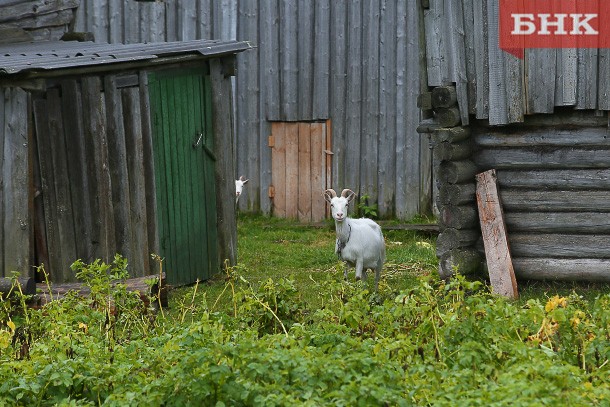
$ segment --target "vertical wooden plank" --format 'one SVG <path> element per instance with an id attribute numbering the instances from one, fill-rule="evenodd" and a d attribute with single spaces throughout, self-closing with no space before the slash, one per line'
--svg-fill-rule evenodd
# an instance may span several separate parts
<path id="1" fill-rule="evenodd" d="M 396 116 L 395 151 L 396 169 L 394 185 L 395 187 L 395 207 L 394 209 L 396 217 L 403 218 L 406 212 L 407 200 L 409 195 L 406 184 L 408 176 L 407 146 L 408 122 L 407 123 L 408 104 L 407 93 L 412 85 L 412 79 L 407 70 L 409 58 L 418 57 L 412 53 L 414 46 L 418 47 L 419 44 L 418 39 L 411 35 L 406 34 L 412 32 L 413 28 L 408 22 L 409 15 L 413 16 L 413 12 L 409 13 L 406 2 L 398 2 L 396 12 L 396 102 Z M 414 22 L 418 23 L 417 18 Z"/>
<path id="2" fill-rule="evenodd" d="M 124 27 L 122 18 L 124 13 L 123 8 L 123 0 L 107 0 L 108 8 L 108 42 L 113 43 L 122 43 L 124 40 Z"/>
<path id="3" fill-rule="evenodd" d="M 207 153 L 204 158 L 205 168 L 205 184 L 207 189 L 216 193 L 210 193 L 205 197 L 206 205 L 206 223 L 211 226 L 207 227 L 208 268 L 210 273 L 215 273 L 226 260 L 230 266 L 237 264 L 237 230 L 235 208 L 234 203 L 228 199 L 233 199 L 235 195 L 234 182 L 232 175 L 234 164 L 231 160 L 234 155 L 232 150 L 231 135 L 233 119 L 231 97 L 232 93 L 231 79 L 224 76 L 222 67 L 224 63 L 220 60 L 211 61 L 210 76 L 204 77 L 204 98 L 206 129 L 206 133 L 214 135 L 205 139 L 206 146 L 213 151 L 224 150 L 224 155 L 220 153 L 220 159 L 227 161 L 219 166 Z M 215 124 L 215 120 L 222 120 L 222 125 Z M 218 86 L 212 84 L 214 80 L 219 81 Z M 219 202 L 221 198 L 226 202 Z"/>
<path id="4" fill-rule="evenodd" d="M 87 10 L 85 14 L 87 17 L 87 31 L 93 32 L 96 42 L 110 42 L 109 23 L 109 3 L 106 1 L 101 1 L 89 0 L 87 3 Z"/>
<path id="5" fill-rule="evenodd" d="M 92 215 L 90 203 L 90 195 L 89 178 L 87 174 L 87 162 L 89 158 L 86 154 L 85 137 L 83 125 L 82 97 L 76 80 L 66 80 L 61 82 L 62 96 L 62 111 L 64 122 L 67 154 L 69 158 L 67 162 L 70 181 L 70 189 L 74 219 L 74 226 L 76 237 L 76 250 L 75 257 L 86 261 L 93 261 L 92 233 Z"/>
<path id="6" fill-rule="evenodd" d="M 183 41 L 191 40 L 197 38 L 197 9 L 196 0 L 183 0 L 176 2 L 177 8 L 177 18 L 178 40 Z"/>
<path id="7" fill-rule="evenodd" d="M 374 198 L 378 205 L 380 216 L 389 217 L 393 215 L 394 209 L 394 196 L 396 176 L 396 150 L 395 146 L 397 133 L 396 124 L 397 92 L 396 71 L 397 50 L 396 46 L 397 40 L 397 18 L 396 1 L 382 1 L 380 9 L 380 26 L 379 79 L 380 83 L 379 92 L 379 109 L 378 152 L 379 156 L 378 165 L 378 195 Z"/>
<path id="8" fill-rule="evenodd" d="M 331 20 L 330 27 L 330 81 L 329 85 L 330 115 L 334 129 L 335 136 L 333 140 L 332 150 L 334 154 L 334 160 L 332 164 L 333 179 L 329 181 L 331 185 L 338 186 L 347 184 L 345 177 L 346 165 L 347 121 L 346 117 L 347 113 L 346 105 L 347 99 L 347 58 L 348 46 L 347 15 L 348 9 L 347 2 L 340 2 L 332 1 L 330 5 Z"/>
<path id="9" fill-rule="evenodd" d="M 308 198 L 311 202 L 311 222 L 317 222 L 322 221 L 326 215 L 325 208 L 326 206 L 323 197 L 323 193 L 326 188 L 324 175 L 325 171 L 325 164 L 326 158 L 325 156 L 324 129 L 326 125 L 323 123 L 317 122 L 310 125 L 310 135 L 311 141 L 310 146 L 311 158 L 310 162 L 311 176 L 311 193 Z"/>
<path id="10" fill-rule="evenodd" d="M 462 123 L 464 126 L 469 124 L 468 86 L 467 67 L 466 59 L 467 57 L 466 51 L 464 23 L 464 14 L 461 1 L 445 2 L 446 24 L 449 29 L 447 42 L 451 55 L 451 62 L 450 73 L 451 81 L 456 83 L 457 97 Z"/>
<path id="11" fill-rule="evenodd" d="M 283 122 L 272 122 L 272 136 L 273 140 L 272 155 L 272 183 L 274 191 L 273 204 L 273 212 L 274 216 L 282 218 L 286 216 L 286 130 L 287 123 Z"/>
<path id="12" fill-rule="evenodd" d="M 476 96 L 476 89 L 477 85 L 476 76 L 475 37 L 485 35 L 480 31 L 475 31 L 474 14 L 474 10 L 475 2 L 471 0 L 462 0 L 461 4 L 463 12 L 463 30 L 465 49 L 466 73 L 468 100 L 468 114 L 476 114 L 477 103 Z"/>
<path id="13" fill-rule="evenodd" d="M 313 98 L 313 86 L 315 73 L 313 71 L 314 44 L 313 42 L 314 12 L 315 2 L 308 0 L 297 0 L 297 30 L 296 34 L 298 47 L 295 49 L 298 63 L 297 88 L 297 98 L 298 102 L 296 119 L 300 121 L 312 120 Z"/>
<path id="14" fill-rule="evenodd" d="M 297 219 L 298 213 L 298 186 L 299 180 L 298 167 L 299 151 L 298 153 L 299 144 L 298 140 L 299 134 L 299 123 L 286 123 L 286 136 L 285 140 L 286 152 L 286 159 L 285 163 L 286 167 L 286 217 L 292 219 Z"/>
<path id="15" fill-rule="evenodd" d="M 28 94 L 20 88 L 4 88 L 4 136 L 1 166 L 2 176 L 3 220 L 1 233 L 4 237 L 4 244 L 0 251 L 0 255 L 4 258 L 4 268 L 1 275 L 10 276 L 11 271 L 19 271 L 22 277 L 33 277 L 29 262 L 30 258 L 30 243 L 31 220 L 29 212 L 29 180 L 27 112 Z"/>
<path id="16" fill-rule="evenodd" d="M 52 146 L 51 139 L 47 136 L 50 134 L 49 123 L 49 115 L 47 107 L 47 101 L 41 98 L 33 100 L 33 110 L 37 143 L 38 162 L 40 169 L 40 188 L 42 203 L 44 223 L 41 225 L 42 231 L 46 237 L 46 247 L 48 255 L 45 264 L 46 270 L 51 276 L 55 276 L 55 270 L 61 270 L 60 247 L 60 240 L 56 223 L 57 219 L 56 213 L 57 209 L 57 205 L 55 193 L 53 173 L 53 163 L 50 154 Z"/>
<path id="17" fill-rule="evenodd" d="M 148 77 L 147 73 L 141 72 L 139 76 L 140 110 L 142 137 L 142 145 L 144 160 L 144 184 L 146 200 L 147 232 L 147 236 L 148 246 L 146 254 L 160 254 L 157 210 L 157 193 L 155 185 L 155 175 L 156 155 L 153 146 L 153 142 L 152 121 Z M 149 272 L 154 275 L 153 264 L 149 262 L 150 266 Z"/>
<path id="18" fill-rule="evenodd" d="M 313 95 L 312 120 L 322 120 L 330 117 L 329 106 L 329 98 L 330 88 L 329 84 L 330 74 L 330 32 L 331 28 L 330 24 L 331 10 L 329 4 L 330 0 L 316 0 L 314 3 L 315 8 L 314 27 L 313 33 L 314 37 L 313 56 Z"/>
<path id="19" fill-rule="evenodd" d="M 282 120 L 289 121 L 294 121 L 298 120 L 298 108 L 299 104 L 298 97 L 298 53 L 299 47 L 297 33 L 298 35 L 298 19 L 297 6 L 296 2 L 288 0 L 280 0 L 280 80 L 281 102 L 280 107 Z"/>
<path id="20" fill-rule="evenodd" d="M 143 41 L 140 37 L 140 8 L 142 3 L 133 1 L 124 2 L 123 8 L 124 7 L 122 15 L 123 33 L 123 43 L 128 44 L 137 43 Z"/>
<path id="21" fill-rule="evenodd" d="M 576 49 L 558 49 L 556 52 L 557 60 L 556 64 L 557 68 L 556 89 L 555 94 L 556 95 L 555 102 L 555 106 L 572 106 L 576 104 L 577 74 L 577 62 L 578 58 Z"/>
<path id="22" fill-rule="evenodd" d="M 150 270 L 147 222 L 149 222 L 146 209 L 146 184 L 144 162 L 153 158 L 144 156 L 144 149 L 140 116 L 140 110 L 139 89 L 134 87 L 125 89 L 121 91 L 124 118 L 125 138 L 127 161 L 127 166 L 130 200 L 130 236 L 132 255 L 130 260 L 131 276 L 138 277 L 148 275 Z"/>
<path id="23" fill-rule="evenodd" d="M 610 50 L 606 49 L 600 49 L 598 53 L 598 87 L 597 85 L 598 93 L 598 110 L 610 110 Z"/>
<path id="24" fill-rule="evenodd" d="M 363 56 L 362 51 L 362 35 L 363 31 L 362 0 L 355 0 L 348 3 L 348 27 L 347 40 L 348 60 L 346 90 L 347 94 L 346 113 L 346 127 L 344 131 L 346 135 L 345 152 L 345 184 L 340 188 L 350 188 L 360 196 L 361 179 L 360 172 L 362 134 L 362 108 L 363 100 L 361 76 L 363 72 L 362 61 Z"/>
<path id="25" fill-rule="evenodd" d="M 506 230 L 501 203 L 498 195 L 496 170 L 490 170 L 476 175 L 477 183 L 476 194 L 484 245 L 492 290 L 498 294 L 515 300 L 518 296 L 517 285 L 507 238 Z"/>
<path id="26" fill-rule="evenodd" d="M 109 75 L 104 78 L 104 88 L 107 119 L 107 127 L 108 153 L 115 226 L 115 235 L 117 252 L 131 261 L 131 253 L 130 234 L 131 224 L 129 215 L 130 201 L 125 140 L 125 132 L 122 118 L 123 112 L 120 94 L 116 86 L 116 76 Z"/>
<path id="27" fill-rule="evenodd" d="M 577 54 L 578 58 L 577 63 L 577 70 L 578 74 L 577 79 L 577 92 L 576 109 L 597 109 L 598 54 L 600 50 L 591 48 L 583 49 L 582 48 L 577 50 Z"/>
<path id="28" fill-rule="evenodd" d="M 202 9 L 209 7 L 206 3 L 212 2 L 214 6 L 213 27 L 214 32 L 211 37 L 201 36 L 201 38 L 211 38 L 223 40 L 235 40 L 236 36 L 237 22 L 237 6 L 238 0 L 229 0 L 213 1 L 207 0 L 200 5 Z M 263 7 L 263 3 L 268 3 L 263 1 L 258 7 Z"/>
<path id="29" fill-rule="evenodd" d="M 428 86 L 439 86 L 444 84 L 443 80 L 447 78 L 446 69 L 448 64 L 442 61 L 447 54 L 445 51 L 443 29 L 443 0 L 432 0 L 428 9 L 424 11 L 426 47 Z"/>
<path id="30" fill-rule="evenodd" d="M 212 118 L 212 126 L 215 137 L 214 142 L 214 149 L 217 159 L 215 167 L 216 193 L 217 199 L 216 204 L 217 210 L 218 240 L 218 253 L 221 260 L 228 259 L 231 266 L 237 262 L 237 232 L 234 200 L 235 194 L 233 174 L 234 170 L 232 136 L 233 121 L 232 110 L 232 94 L 231 79 L 224 76 L 222 68 L 222 61 L 213 59 L 210 63 L 210 83 Z"/>
<path id="31" fill-rule="evenodd" d="M 163 2 L 165 9 L 165 41 L 171 42 L 180 40 L 179 34 L 178 13 L 178 7 L 177 2 Z"/>
<path id="32" fill-rule="evenodd" d="M 527 71 L 525 77 L 526 111 L 528 114 L 539 113 L 551 113 L 554 111 L 555 99 L 556 58 L 556 49 L 528 49 L 525 53 Z"/>
<path id="33" fill-rule="evenodd" d="M 234 168 L 234 177 L 238 174 L 247 176 L 250 180 L 248 185 L 249 191 L 256 191 L 268 185 L 260 185 L 259 162 L 260 153 L 259 148 L 263 141 L 259 137 L 265 138 L 269 135 L 258 133 L 260 118 L 264 116 L 259 107 L 260 94 L 261 90 L 259 80 L 258 56 L 256 52 L 245 52 L 238 56 L 238 69 L 240 73 L 237 78 L 237 111 L 240 112 L 237 124 L 238 146 L 236 154 L 238 164 L 236 172 Z M 238 39 L 258 42 L 258 10 L 254 2 L 238 2 L 239 12 Z M 258 208 L 260 195 L 255 193 L 248 193 L 239 202 L 239 208 Z"/>
<path id="34" fill-rule="evenodd" d="M 490 125 L 498 125 L 508 123 L 507 93 L 507 73 L 504 67 L 504 52 L 499 47 L 499 2 L 488 2 L 487 12 L 488 34 L 489 83 L 489 121 Z"/>
<path id="35" fill-rule="evenodd" d="M 298 195 L 297 209 L 298 219 L 302 222 L 311 222 L 312 202 L 311 200 L 312 192 L 311 143 L 312 124 L 302 122 L 298 124 L 298 179 L 296 180 L 298 189 L 297 197 Z"/>
<path id="36" fill-rule="evenodd" d="M 280 79 L 279 72 L 279 11 L 278 2 L 265 1 L 259 4 L 259 15 L 267 17 L 259 19 L 259 38 L 258 59 L 259 63 L 258 80 L 260 84 L 259 102 L 260 110 L 258 118 L 259 122 L 258 130 L 259 137 L 259 172 L 260 186 L 258 190 L 260 203 L 260 211 L 265 214 L 270 214 L 272 210 L 272 201 L 269 196 L 268 188 L 272 183 L 272 151 L 268 145 L 268 137 L 272 132 L 271 121 L 280 119 L 280 111 L 279 106 L 280 98 L 279 83 Z M 255 193 L 258 191 L 250 187 L 248 193 Z M 236 172 L 236 176 L 242 175 Z"/>
<path id="37" fill-rule="evenodd" d="M 66 282 L 75 280 L 69 267 L 76 258 L 76 242 L 73 206 L 70 190 L 71 179 L 69 175 L 64 123 L 59 89 L 50 89 L 47 94 L 49 125 L 49 133 L 39 136 L 50 138 L 50 150 L 41 152 L 45 154 L 49 154 L 52 162 L 52 183 L 51 187 L 55 189 L 55 202 L 56 206 L 54 215 L 58 232 L 59 244 L 55 246 L 59 254 L 59 267 L 54 269 L 53 281 Z"/>
<path id="38" fill-rule="evenodd" d="M 0 171 L 3 172 L 4 164 L 4 144 L 6 137 L 5 120 L 7 117 L 5 107 L 6 106 L 5 99 L 8 103 L 10 88 L 0 88 Z M 4 263 L 4 247 L 5 235 L 3 224 L 4 226 L 4 183 L 0 183 L 0 225 L 3 225 L 0 228 L 0 277 L 6 277 Z"/>
<path id="39" fill-rule="evenodd" d="M 490 97 L 489 90 L 489 80 L 490 76 L 489 71 L 488 42 L 487 17 L 487 0 L 473 0 L 473 23 L 474 39 L 475 61 L 476 93 L 476 115 L 477 119 L 487 119 L 489 116 L 489 101 Z M 463 0 L 468 3 L 471 0 Z"/>
<path id="40" fill-rule="evenodd" d="M 363 100 L 362 109 L 362 131 L 360 171 L 361 175 L 359 196 L 368 195 L 371 202 L 377 201 L 378 191 L 378 152 L 380 93 L 379 73 L 380 29 L 380 15 L 379 2 L 375 0 L 364 0 L 363 5 L 362 15 L 368 17 L 363 22 L 363 59 L 362 96 Z"/>
<path id="41" fill-rule="evenodd" d="M 166 40 L 165 33 L 165 22 L 166 18 L 165 9 L 165 3 L 155 2 L 148 2 L 144 3 L 139 3 L 140 11 L 140 19 L 139 23 L 140 33 L 140 41 L 145 42 L 161 42 Z"/>
<path id="42" fill-rule="evenodd" d="M 220 39 L 220 32 L 222 28 L 225 5 L 225 0 L 222 0 L 222 2 L 209 0 L 199 0 L 197 3 L 197 38 L 204 39 Z"/>
<path id="43" fill-rule="evenodd" d="M 88 112 L 84 117 L 84 125 L 87 156 L 93 158 L 87 162 L 87 170 L 90 177 L 91 206 L 94 220 L 93 224 L 92 241 L 97 242 L 94 246 L 94 258 L 99 258 L 106 262 L 111 261 L 116 252 L 115 231 L 111 190 L 111 180 L 108 159 L 108 142 L 106 132 L 106 117 L 104 97 L 101 91 L 101 81 L 99 77 L 83 77 L 82 82 L 83 112 Z"/>

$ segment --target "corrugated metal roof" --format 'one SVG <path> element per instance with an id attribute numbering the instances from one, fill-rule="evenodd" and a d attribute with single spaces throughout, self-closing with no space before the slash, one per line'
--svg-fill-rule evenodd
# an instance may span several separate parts
<path id="1" fill-rule="evenodd" d="M 239 41 L 192 40 L 191 41 L 127 44 L 115 44 L 88 42 L 66 42 L 62 41 L 21 43 L 13 44 L 0 44 L 0 75 L 9 75 L 33 71 L 43 71 L 129 62 L 151 60 L 172 56 L 192 54 L 206 56 L 218 56 L 237 53 L 254 47 L 248 41 Z"/>

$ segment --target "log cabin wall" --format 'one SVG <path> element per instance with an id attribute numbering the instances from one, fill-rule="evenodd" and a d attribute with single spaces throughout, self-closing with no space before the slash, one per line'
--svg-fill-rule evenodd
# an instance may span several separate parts
<path id="1" fill-rule="evenodd" d="M 553 115 L 528 116 L 523 124 L 516 124 L 504 127 L 492 127 L 477 123 L 472 126 L 474 146 L 474 159 L 479 171 L 496 168 L 515 273 L 518 277 L 528 279 L 610 281 L 610 137 L 607 114 L 598 116 L 592 112 L 579 112 L 571 110 L 557 110 Z"/>

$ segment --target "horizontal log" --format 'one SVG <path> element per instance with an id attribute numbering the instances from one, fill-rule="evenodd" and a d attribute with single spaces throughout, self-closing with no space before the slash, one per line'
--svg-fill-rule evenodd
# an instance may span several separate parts
<path id="1" fill-rule="evenodd" d="M 440 86 L 434 88 L 431 93 L 431 103 L 434 108 L 449 108 L 457 105 L 457 92 L 455 87 L 451 86 Z"/>
<path id="2" fill-rule="evenodd" d="M 565 170 L 501 170 L 497 171 L 498 180 L 501 188 L 536 188 L 558 189 L 562 188 L 571 190 L 578 189 L 610 189 L 610 169 L 569 169 Z"/>
<path id="3" fill-rule="evenodd" d="M 441 128 L 435 129 L 433 139 L 437 143 L 446 142 L 455 143 L 469 139 L 471 136 L 470 130 L 464 127 L 458 126 L 459 127 Z"/>
<path id="4" fill-rule="evenodd" d="M 471 249 L 454 249 L 442 255 L 439 262 L 439 274 L 441 278 L 445 279 L 450 277 L 456 273 L 456 271 L 464 275 L 475 274 L 481 270 L 483 261 L 483 256 L 478 251 Z"/>
<path id="5" fill-rule="evenodd" d="M 610 135 L 607 127 L 603 128 L 565 129 L 532 129 L 510 128 L 505 131 L 479 132 L 472 137 L 477 145 L 485 147 L 521 147 L 526 148 L 530 147 L 551 146 L 557 147 L 568 146 L 603 146 L 607 148 L 610 144 Z"/>
<path id="6" fill-rule="evenodd" d="M 447 228 L 438 234 L 436 245 L 436 252 L 439 257 L 443 254 L 453 249 L 471 247 L 475 244 L 480 237 L 481 233 L 479 229 L 463 229 Z"/>
<path id="7" fill-rule="evenodd" d="M 439 224 L 442 230 L 446 228 L 465 229 L 474 229 L 478 224 L 478 215 L 476 207 L 473 202 L 473 205 L 457 206 L 444 206 L 439 209 Z"/>
<path id="8" fill-rule="evenodd" d="M 610 259 L 610 235 L 605 235 L 587 234 L 583 235 L 571 234 L 546 234 L 524 233 L 513 233 L 509 235 L 509 241 L 511 252 L 515 257 L 542 257 L 565 258 L 601 258 Z"/>
<path id="9" fill-rule="evenodd" d="M 476 197 L 475 194 L 475 183 L 457 184 L 442 183 L 439 188 L 438 197 L 439 206 L 450 205 L 461 205 L 475 202 Z"/>
<path id="10" fill-rule="evenodd" d="M 435 118 L 441 127 L 453 127 L 458 126 L 461 122 L 461 118 L 460 113 L 458 108 L 453 107 L 449 108 L 438 108 L 434 110 L 435 114 Z"/>
<path id="11" fill-rule="evenodd" d="M 34 277 L 20 277 L 16 279 L 18 283 L 21 287 L 21 291 L 26 295 L 32 295 L 36 294 L 36 283 Z M 2 298 L 6 298 L 7 294 L 12 291 L 16 292 L 20 291 L 18 287 L 14 285 L 13 279 L 9 278 L 0 278 L 0 293 L 2 296 Z"/>
<path id="12" fill-rule="evenodd" d="M 562 233 L 573 234 L 584 233 L 601 234 L 610 233 L 610 217 L 608 213 L 594 212 L 505 212 L 505 218 L 509 234 L 517 232 Z"/>
<path id="13" fill-rule="evenodd" d="M 510 148 L 482 149 L 478 151 L 474 159 L 475 163 L 483 169 L 491 168 L 498 169 L 557 169 L 580 168 L 607 168 L 610 163 L 610 149 L 588 148 L 551 148 L 538 147 L 534 148 Z"/>
<path id="14" fill-rule="evenodd" d="M 610 190 L 604 191 L 565 191 L 557 190 L 558 191 L 505 189 L 500 192 L 501 196 L 501 200 L 505 211 L 532 211 L 565 212 L 610 212 Z"/>
<path id="15" fill-rule="evenodd" d="M 434 146 L 434 158 L 439 161 L 454 161 L 467 159 L 471 157 L 473 153 L 473 145 L 470 140 L 466 140 L 461 142 L 456 143 L 444 142 L 439 143 Z"/>
<path id="16" fill-rule="evenodd" d="M 418 133 L 423 134 L 427 134 L 432 133 L 437 129 L 440 127 L 438 123 L 432 119 L 425 119 L 420 122 L 420 123 L 416 130 L 417 132 Z"/>
<path id="17" fill-rule="evenodd" d="M 470 183 L 475 181 L 475 175 L 478 171 L 477 167 L 471 160 L 462 160 L 458 161 L 444 161 L 439 164 L 438 169 L 437 177 L 440 182 L 445 182 L 451 184 Z"/>
<path id="18" fill-rule="evenodd" d="M 521 279 L 544 280 L 574 281 L 610 282 L 610 259 L 567 259 L 545 258 L 513 258 L 513 263 L 517 277 Z"/>

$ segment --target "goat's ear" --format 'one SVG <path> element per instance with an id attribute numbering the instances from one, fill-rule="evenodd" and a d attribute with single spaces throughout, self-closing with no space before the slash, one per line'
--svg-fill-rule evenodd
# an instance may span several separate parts
<path id="1" fill-rule="evenodd" d="M 336 197 L 337 196 L 335 191 L 332 189 L 327 189 L 324 194 L 325 198 L 325 199 L 327 202 L 331 202 L 332 198 Z"/>
<path id="2" fill-rule="evenodd" d="M 243 184 L 245 185 L 249 180 L 250 179 L 245 179 L 247 180 L 243 180 Z"/>
<path id="3" fill-rule="evenodd" d="M 341 196 L 345 198 L 350 202 L 356 197 L 356 195 L 352 190 L 348 189 L 344 189 L 342 192 Z"/>

